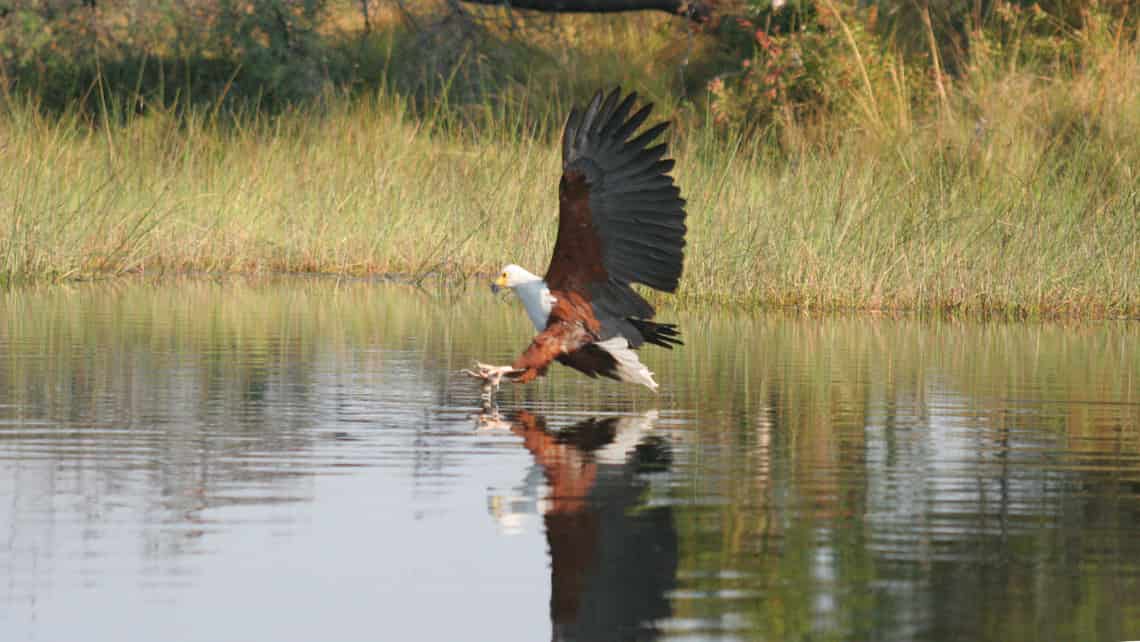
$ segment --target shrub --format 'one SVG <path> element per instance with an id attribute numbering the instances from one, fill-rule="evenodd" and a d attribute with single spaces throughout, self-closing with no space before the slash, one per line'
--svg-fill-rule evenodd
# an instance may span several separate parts
<path id="1" fill-rule="evenodd" d="M 190 2 L 165 0 L 143 3 L 94 2 L 90 0 L 11 0 L 0 17 L 0 79 L 4 89 L 34 95 L 42 107 L 59 111 L 80 100 L 89 106 L 143 108 L 147 103 L 210 102 L 226 97 L 277 105 L 319 95 L 327 81 L 330 53 L 321 43 L 317 30 L 327 14 L 325 0 L 199 0 Z"/>
<path id="2" fill-rule="evenodd" d="M 721 21 L 718 38 L 735 50 L 740 67 L 717 75 L 708 82 L 711 109 L 718 124 L 734 123 L 750 129 L 774 127 L 779 130 L 798 123 L 815 121 L 828 115 L 856 111 L 875 120 L 879 118 L 871 86 L 881 84 L 890 61 L 867 28 L 875 26 L 873 12 L 863 16 L 852 7 L 835 5 L 830 2 L 793 1 L 753 6 L 746 16 Z"/>

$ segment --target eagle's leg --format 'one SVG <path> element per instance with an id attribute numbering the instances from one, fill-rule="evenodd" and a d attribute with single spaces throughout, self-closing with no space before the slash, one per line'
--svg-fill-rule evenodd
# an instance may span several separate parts
<path id="1" fill-rule="evenodd" d="M 483 412 L 494 412 L 495 406 L 494 397 L 504 376 L 509 376 L 521 372 L 511 366 L 493 366 L 476 362 L 474 369 L 465 369 L 461 371 L 469 376 L 482 380 L 481 392 L 480 396 Z"/>

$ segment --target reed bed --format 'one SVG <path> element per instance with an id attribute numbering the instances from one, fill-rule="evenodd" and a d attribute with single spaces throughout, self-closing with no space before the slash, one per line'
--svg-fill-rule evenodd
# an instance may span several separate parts
<path id="1" fill-rule="evenodd" d="M 835 121 L 783 132 L 778 145 L 763 135 L 714 126 L 708 110 L 666 102 L 657 115 L 677 120 L 671 139 L 678 181 L 688 202 L 690 233 L 678 305 L 793 306 L 814 309 L 906 310 L 1027 317 L 1140 318 L 1140 53 L 1134 42 L 1120 44 L 1087 70 L 1058 83 L 1001 66 L 954 86 L 933 117 L 919 119 L 910 114 L 904 86 L 874 94 L 876 119 Z M 559 164 L 556 140 L 566 96 L 548 102 L 549 78 L 535 76 L 512 89 L 522 100 L 434 109 L 390 86 L 354 97 L 330 92 L 320 100 L 276 112 L 154 107 L 142 114 L 106 108 L 95 121 L 81 108 L 60 113 L 42 109 L 32 100 L 8 94 L 0 106 L 0 284 L 101 278 L 127 274 L 214 273 L 332 273 L 349 276 L 384 274 L 462 284 L 512 261 L 541 272 L 554 242 Z"/>

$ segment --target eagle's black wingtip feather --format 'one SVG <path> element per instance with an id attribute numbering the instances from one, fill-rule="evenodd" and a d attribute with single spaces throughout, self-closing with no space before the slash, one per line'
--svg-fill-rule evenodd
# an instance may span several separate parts
<path id="1" fill-rule="evenodd" d="M 628 284 L 635 283 L 666 292 L 676 291 L 683 268 L 685 202 L 669 173 L 675 166 L 673 159 L 663 158 L 669 149 L 666 142 L 653 144 L 673 124 L 668 121 L 657 122 L 642 130 L 655 106 L 649 102 L 635 109 L 639 94 L 631 92 L 623 97 L 621 87 L 616 87 L 607 92 L 597 91 L 587 105 L 573 109 L 566 125 L 563 142 L 564 167 L 585 172 L 589 183 L 589 209 L 594 228 L 602 243 L 602 260 L 610 279 L 608 285 L 598 284 L 592 287 L 592 301 L 599 316 L 638 316 L 650 319 L 654 311 Z"/>

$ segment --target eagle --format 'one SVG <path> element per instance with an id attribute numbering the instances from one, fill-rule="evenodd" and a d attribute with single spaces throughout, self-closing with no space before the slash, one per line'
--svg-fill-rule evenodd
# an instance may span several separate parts
<path id="1" fill-rule="evenodd" d="M 664 292 L 675 292 L 682 274 L 686 230 L 685 200 L 670 174 L 675 160 L 666 158 L 667 144 L 654 144 L 671 123 L 662 121 L 637 133 L 653 111 L 650 103 L 635 111 L 636 92 L 623 96 L 619 87 L 606 95 L 599 91 L 584 109 L 572 108 L 563 132 L 557 240 L 544 278 L 514 264 L 506 265 L 490 287 L 495 292 L 508 287 L 517 295 L 539 334 L 510 366 L 491 366 L 479 363 L 466 373 L 484 380 L 485 397 L 498 386 L 501 379 L 524 384 L 544 374 L 554 360 L 588 375 L 639 384 L 656 391 L 659 385 L 634 351 L 647 343 L 669 349 L 682 344 L 676 324 L 654 322 L 655 309 L 631 286 L 636 283 Z"/>

